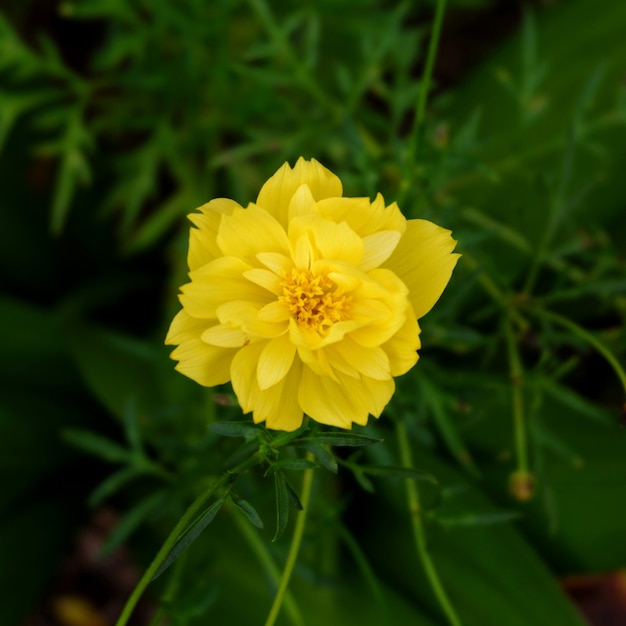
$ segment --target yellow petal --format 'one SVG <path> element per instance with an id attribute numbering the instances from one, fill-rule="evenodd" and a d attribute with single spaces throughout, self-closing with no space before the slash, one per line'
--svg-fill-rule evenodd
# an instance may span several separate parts
<path id="1" fill-rule="evenodd" d="M 217 317 L 221 323 L 240 328 L 247 337 L 252 338 L 273 338 L 287 332 L 287 323 L 266 321 L 259 318 L 260 305 L 254 302 L 239 300 L 232 300 L 222 304 L 217 308 L 216 313 Z"/>
<path id="2" fill-rule="evenodd" d="M 171 358 L 178 361 L 176 369 L 201 385 L 209 387 L 225 383 L 229 380 L 231 363 L 236 352 L 234 349 L 227 349 L 208 345 L 199 338 L 182 342 L 171 354 Z"/>
<path id="3" fill-rule="evenodd" d="M 361 323 L 359 327 L 349 336 L 363 346 L 368 347 L 380 346 L 391 338 L 404 324 L 408 305 L 407 294 L 407 289 L 403 282 L 392 272 L 386 269 L 376 269 L 369 272 L 369 282 L 363 282 L 361 286 L 354 291 L 354 301 L 352 307 L 352 319 Z"/>
<path id="4" fill-rule="evenodd" d="M 292 269 L 294 264 L 290 256 L 287 256 L 283 254 L 268 252 L 261 252 L 256 255 L 257 260 L 263 264 L 267 268 L 282 277 Z"/>
<path id="5" fill-rule="evenodd" d="M 188 218 L 197 228 L 190 228 L 188 259 L 189 269 L 192 271 L 219 257 L 222 253 L 216 240 L 222 215 L 231 215 L 236 208 L 241 209 L 239 204 L 231 200 L 223 198 L 217 198 L 197 208 L 200 213 L 191 213 Z"/>
<path id="6" fill-rule="evenodd" d="M 252 263 L 259 252 L 272 252 L 285 253 L 289 251 L 289 245 L 285 230 L 281 226 L 268 212 L 251 203 L 246 209 L 235 209 L 231 215 L 222 217 L 217 238 L 217 242 L 224 255 L 238 257 Z"/>
<path id="7" fill-rule="evenodd" d="M 292 317 L 287 305 L 284 302 L 274 301 L 262 307 L 257 314 L 258 320 L 277 323 L 278 322 L 286 322 Z"/>
<path id="8" fill-rule="evenodd" d="M 187 312 L 183 309 L 175 316 L 170 325 L 165 341 L 165 345 L 176 345 L 194 338 L 199 338 L 202 333 L 211 325 L 211 321 L 206 319 L 199 319 L 189 316 Z"/>
<path id="9" fill-rule="evenodd" d="M 268 341 L 260 355 L 257 370 L 257 381 L 261 390 L 265 390 L 279 382 L 286 376 L 292 365 L 296 352 L 296 348 L 290 341 L 287 334 Z"/>
<path id="10" fill-rule="evenodd" d="M 253 418 L 256 423 L 265 421 L 268 428 L 291 431 L 300 427 L 303 417 L 303 411 L 299 404 L 297 390 L 300 384 L 302 366 L 299 360 L 295 358 L 290 370 L 282 380 L 268 389 L 262 391 L 258 384 L 256 372 L 260 356 L 266 346 L 266 341 L 247 346 L 238 352 L 232 362 L 231 371 L 232 386 L 244 413 L 253 411 Z"/>
<path id="11" fill-rule="evenodd" d="M 406 228 L 406 219 L 402 214 L 395 202 L 385 208 L 383 196 L 379 193 L 373 203 L 367 198 L 330 198 L 318 201 L 318 208 L 321 215 L 336 222 L 346 221 L 355 232 L 362 237 L 383 230 L 395 230 L 403 234 Z"/>
<path id="12" fill-rule="evenodd" d="M 420 330 L 416 317 L 412 310 L 409 306 L 404 324 L 400 329 L 391 339 L 382 345 L 382 347 L 389 359 L 391 375 L 395 377 L 403 374 L 410 370 L 415 364 L 419 357 L 417 351 L 420 347 L 421 343 L 419 338 Z"/>
<path id="13" fill-rule="evenodd" d="M 387 380 L 391 375 L 389 358 L 383 349 L 379 346 L 371 347 L 364 347 L 356 342 L 347 335 L 342 341 L 335 343 L 324 348 L 325 353 L 331 366 L 337 365 L 338 371 L 343 371 L 340 365 L 345 364 L 351 369 L 355 369 L 360 375 L 379 380 Z"/>
<path id="14" fill-rule="evenodd" d="M 190 273 L 191 282 L 181 288 L 180 300 L 187 313 L 193 317 L 207 319 L 216 317 L 216 310 L 222 304 L 232 300 L 245 298 L 250 301 L 259 302 L 260 306 L 266 303 L 271 296 L 267 290 L 252 283 L 242 275 L 253 268 L 240 259 L 232 257 L 221 257 Z"/>
<path id="15" fill-rule="evenodd" d="M 276 295 L 280 295 L 282 292 L 282 286 L 284 279 L 273 272 L 269 270 L 261 268 L 255 268 L 244 272 L 244 277 L 256 284 L 266 289 Z"/>
<path id="16" fill-rule="evenodd" d="M 233 327 L 228 324 L 219 324 L 204 331 L 201 336 L 202 341 L 210 345 L 229 348 L 240 348 L 250 343 L 250 338 L 239 328 Z"/>
<path id="17" fill-rule="evenodd" d="M 386 230 L 377 232 L 363 237 L 364 250 L 364 254 L 358 268 L 362 271 L 367 271 L 378 267 L 391 256 L 401 237 L 401 232 L 394 230 Z"/>
<path id="18" fill-rule="evenodd" d="M 369 413 L 378 417 L 392 396 L 395 386 L 392 378 L 382 381 L 378 381 L 367 378 L 358 379 L 339 373 L 336 381 L 326 377 L 317 375 L 305 366 L 303 370 L 301 384 L 299 390 L 299 400 L 303 410 L 316 421 L 341 428 L 350 428 L 353 422 L 364 426 L 367 422 Z"/>
<path id="19" fill-rule="evenodd" d="M 288 234 L 294 250 L 294 261 L 297 268 L 307 269 L 311 266 L 311 262 L 320 259 L 341 261 L 358 266 L 364 255 L 364 246 L 362 238 L 354 232 L 346 222 L 336 223 L 318 216 L 301 216 L 295 218 L 289 223 Z"/>
<path id="20" fill-rule="evenodd" d="M 319 216 L 319 210 L 310 188 L 305 184 L 304 184 L 297 188 L 290 201 L 289 205 L 288 218 L 289 222 L 299 216 Z"/>
<path id="21" fill-rule="evenodd" d="M 392 255 L 384 265 L 396 273 L 409 288 L 409 298 L 418 319 L 425 315 L 434 305 L 441 295 L 449 280 L 460 255 L 452 253 L 457 243 L 450 235 L 451 231 L 442 228 L 426 220 L 408 220 L 406 231 Z"/>
<path id="22" fill-rule="evenodd" d="M 264 184 L 257 199 L 257 204 L 272 214 L 283 226 L 287 226 L 289 206 L 292 196 L 301 185 L 306 184 L 309 188 L 313 197 L 316 201 L 326 198 L 342 195 L 342 184 L 338 177 L 314 159 L 309 162 L 300 157 L 293 169 L 286 163 Z"/>

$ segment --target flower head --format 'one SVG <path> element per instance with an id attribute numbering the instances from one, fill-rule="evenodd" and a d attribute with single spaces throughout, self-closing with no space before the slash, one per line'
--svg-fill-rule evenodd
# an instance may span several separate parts
<path id="1" fill-rule="evenodd" d="M 245 209 L 230 199 L 214 199 L 189 217 L 196 227 L 191 229 L 188 258 L 190 282 L 181 288 L 182 309 L 173 320 L 165 342 L 177 346 L 171 357 L 179 362 L 176 369 L 204 386 L 213 386 L 230 380 L 243 411 L 252 413 L 255 422 L 265 422 L 268 428 L 292 431 L 301 425 L 304 413 L 321 423 L 350 429 L 352 423 L 365 424 L 369 414 L 379 417 L 395 390 L 394 377 L 404 374 L 417 362 L 420 344 L 418 320 L 432 308 L 447 284 L 459 255 L 452 253 L 456 244 L 447 231 L 426 220 L 406 220 L 394 202 L 386 207 L 380 193 L 372 203 L 368 198 L 343 198 L 341 181 L 320 163 L 300 158 L 293 169 L 286 163 L 263 185 L 256 202 Z"/>

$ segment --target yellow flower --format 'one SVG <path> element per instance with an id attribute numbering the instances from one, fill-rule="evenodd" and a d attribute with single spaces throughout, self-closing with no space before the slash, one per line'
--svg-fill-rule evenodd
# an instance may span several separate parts
<path id="1" fill-rule="evenodd" d="M 341 181 L 320 163 L 300 158 L 293 169 L 286 163 L 263 185 L 256 202 L 245 209 L 230 199 L 214 199 L 189 216 L 196 228 L 191 228 L 188 257 L 190 282 L 181 288 L 182 309 L 173 320 L 165 343 L 179 346 L 171 353 L 179 371 L 202 385 L 213 386 L 230 381 L 244 412 L 252 412 L 255 423 L 265 422 L 268 428 L 291 431 L 300 427 L 304 413 L 320 423 L 349 429 L 353 423 L 365 425 L 369 414 L 379 417 L 395 390 L 394 377 L 404 374 L 417 362 L 420 344 L 418 320 L 432 308 L 447 284 L 459 255 L 452 252 L 456 244 L 449 232 L 426 220 L 406 220 L 395 203 L 386 207 L 380 193 L 373 202 L 366 198 L 343 198 Z"/>

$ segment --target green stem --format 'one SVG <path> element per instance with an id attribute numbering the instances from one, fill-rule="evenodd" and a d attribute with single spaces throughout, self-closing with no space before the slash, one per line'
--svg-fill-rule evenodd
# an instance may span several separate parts
<path id="1" fill-rule="evenodd" d="M 438 47 L 445 9 L 446 0 L 437 0 L 435 15 L 433 19 L 433 25 L 423 74 L 416 106 L 415 119 L 409 143 L 409 149 L 406 162 L 405 177 L 401 191 L 401 200 L 404 200 L 404 195 L 411 185 L 412 177 L 412 171 L 418 155 L 419 142 L 422 131 L 422 125 L 424 120 L 427 100 L 431 85 L 434 64 Z"/>
<path id="2" fill-rule="evenodd" d="M 451 626 L 461 626 L 461 622 L 456 613 L 448 597 L 439 577 L 427 547 L 425 534 L 422 519 L 422 515 L 417 484 L 415 480 L 406 480 L 406 492 L 411 521 L 417 552 L 434 594 L 442 610 Z M 407 429 L 403 422 L 397 422 L 397 434 L 400 450 L 401 462 L 404 467 L 412 468 L 413 464 Z"/>
<path id="3" fill-rule="evenodd" d="M 148 626 L 160 626 L 165 615 L 164 603 L 170 602 L 175 598 L 180 586 L 181 578 L 187 556 L 190 552 L 184 551 L 172 566 L 172 572 L 170 576 L 159 606 L 155 612 Z"/>
<path id="4" fill-rule="evenodd" d="M 297 516 L 294 532 L 286 563 L 282 575 L 281 581 L 269 614 L 264 626 L 273 626 L 280 610 L 298 554 L 302 540 L 308 512 L 312 487 L 314 469 L 306 469 L 303 474 L 302 492 L 300 498 L 303 509 Z M 306 454 L 309 460 L 313 460 L 313 456 L 310 452 Z"/>
<path id="5" fill-rule="evenodd" d="M 167 538 L 128 599 L 117 621 L 115 626 L 125 626 L 128 622 L 137 603 L 143 592 L 153 578 L 158 569 L 165 560 L 177 541 L 180 534 L 201 508 L 218 489 L 230 480 L 231 475 L 241 473 L 253 466 L 258 464 L 263 460 L 256 454 L 244 461 L 231 471 L 225 473 L 205 491 L 201 493 L 185 512 Z"/>
<path id="6" fill-rule="evenodd" d="M 612 352 L 598 339 L 594 335 L 566 317 L 560 315 L 539 307 L 534 307 L 529 310 L 539 316 L 552 321 L 559 325 L 568 329 L 575 335 L 589 344 L 601 354 L 612 368 L 620 381 L 626 395 L 626 373 Z"/>
<path id="7" fill-rule="evenodd" d="M 260 539 L 259 535 L 249 522 L 239 512 L 233 511 L 233 518 L 238 528 L 261 564 L 270 577 L 273 583 L 278 586 L 281 577 L 280 572 L 267 548 L 266 544 Z M 287 612 L 294 626 L 304 626 L 304 622 L 300 611 L 291 593 L 287 590 L 285 594 L 284 604 Z"/>
<path id="8" fill-rule="evenodd" d="M 516 449 L 517 469 L 519 476 L 524 476 L 528 475 L 528 471 L 527 436 L 522 393 L 523 371 L 520 357 L 517 345 L 510 322 L 510 317 L 506 317 L 504 324 L 504 331 L 506 340 L 510 375 L 512 387 L 512 396 L 514 431 L 515 445 Z"/>

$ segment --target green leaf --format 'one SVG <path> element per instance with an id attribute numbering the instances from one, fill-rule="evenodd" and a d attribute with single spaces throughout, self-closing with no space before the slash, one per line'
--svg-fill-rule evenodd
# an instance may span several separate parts
<path id="1" fill-rule="evenodd" d="M 111 475 L 97 486 L 90 495 L 88 501 L 89 506 L 94 507 L 101 503 L 120 489 L 125 483 L 142 474 L 142 469 L 133 466 L 129 466 L 121 469 Z"/>
<path id="2" fill-rule="evenodd" d="M 336 474 L 338 470 L 338 465 L 333 455 L 329 452 L 320 444 L 309 442 L 310 443 L 299 444 L 314 455 L 318 462 L 326 469 L 331 472 Z"/>
<path id="3" fill-rule="evenodd" d="M 288 498 L 290 503 L 293 507 L 299 511 L 304 510 L 302 505 L 299 497 L 295 490 L 292 487 L 289 482 L 285 478 L 285 484 Z"/>
<path id="4" fill-rule="evenodd" d="M 290 432 L 284 432 L 280 433 L 271 440 L 270 445 L 275 448 L 283 446 L 299 436 L 308 429 L 308 424 L 304 424 L 299 428 Z"/>
<path id="5" fill-rule="evenodd" d="M 238 497 L 231 493 L 231 498 L 235 506 L 244 513 L 244 514 L 250 522 L 251 524 L 260 529 L 262 529 L 264 525 L 258 513 L 254 507 L 247 501 Z"/>
<path id="6" fill-rule="evenodd" d="M 433 520 L 444 528 L 481 526 L 505 523 L 508 523 L 520 518 L 521 514 L 516 511 L 495 511 L 497 512 L 475 513 L 466 513 L 461 515 L 451 516 L 440 515 L 435 511 L 432 516 Z"/>
<path id="7" fill-rule="evenodd" d="M 313 461 L 306 459 L 282 459 L 277 461 L 273 461 L 266 471 L 266 475 L 272 474 L 272 473 L 286 469 L 289 470 L 303 471 L 309 469 L 315 469 L 319 466 Z"/>
<path id="8" fill-rule="evenodd" d="M 275 534 L 272 541 L 274 542 L 281 537 L 287 526 L 289 514 L 289 497 L 287 489 L 287 483 L 283 473 L 280 471 L 274 472 L 275 487 L 276 507 L 277 525 Z"/>
<path id="9" fill-rule="evenodd" d="M 220 498 L 211 505 L 192 522 L 181 534 L 170 552 L 152 578 L 154 580 L 167 570 L 189 545 L 195 541 L 201 533 L 214 519 L 224 503 L 224 498 Z"/>
<path id="10" fill-rule="evenodd" d="M 328 432 L 325 432 L 302 438 L 298 440 L 298 444 L 303 443 L 327 444 L 339 447 L 354 447 L 370 445 L 382 442 L 383 440 L 352 433 Z"/>
<path id="11" fill-rule="evenodd" d="M 144 521 L 150 517 L 152 513 L 160 507 L 165 500 L 166 493 L 163 491 L 158 491 L 142 500 L 127 512 L 117 524 L 104 543 L 98 556 L 102 559 L 112 552 L 116 548 L 128 539 L 128 538 Z"/>
<path id="12" fill-rule="evenodd" d="M 210 431 L 223 436 L 230 437 L 242 437 L 249 439 L 258 435 L 262 431 L 259 427 L 251 423 L 247 422 L 223 421 L 211 423 L 208 427 Z"/>
<path id="13" fill-rule="evenodd" d="M 63 432 L 63 438 L 68 442 L 80 449 L 113 463 L 124 463 L 128 462 L 132 459 L 132 455 L 128 450 L 117 443 L 90 431 L 75 429 L 68 429 Z"/>
<path id="14" fill-rule="evenodd" d="M 393 478 L 405 478 L 428 482 L 437 485 L 437 479 L 430 473 L 426 471 L 398 466 L 370 465 L 357 465 L 358 471 L 369 475 Z"/>

